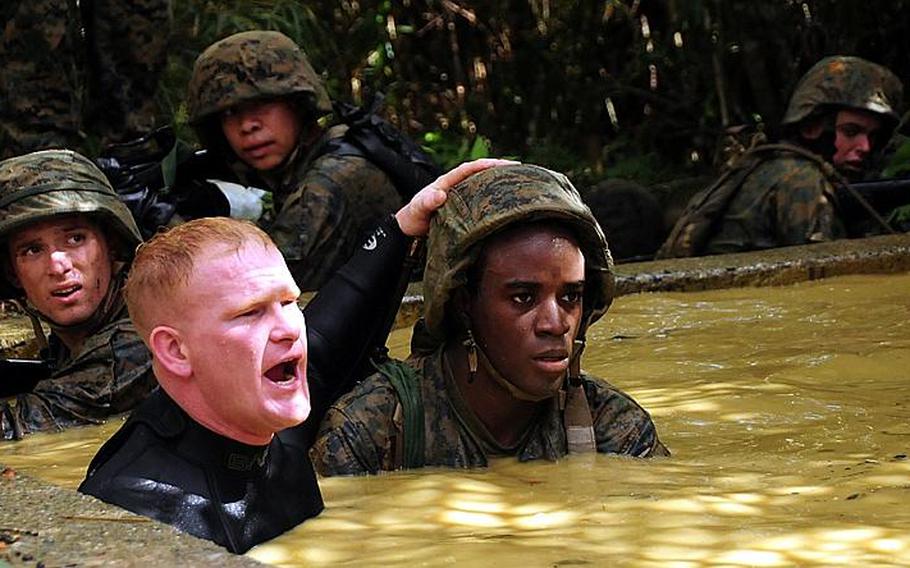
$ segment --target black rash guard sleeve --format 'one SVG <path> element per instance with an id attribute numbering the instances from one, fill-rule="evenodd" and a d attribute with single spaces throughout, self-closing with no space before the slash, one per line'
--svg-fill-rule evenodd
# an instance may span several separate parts
<path id="1" fill-rule="evenodd" d="M 396 290 L 411 239 L 402 232 L 394 216 L 380 224 L 351 258 L 320 290 L 304 310 L 307 328 L 308 352 L 308 377 L 312 410 L 305 424 L 315 430 L 323 415 L 338 396 L 348 391 L 357 379 L 355 371 L 364 367 L 373 347 L 380 343 L 384 344 L 386 337 L 376 337 L 386 332 L 382 328 L 392 310 L 398 311 L 403 293 Z"/>

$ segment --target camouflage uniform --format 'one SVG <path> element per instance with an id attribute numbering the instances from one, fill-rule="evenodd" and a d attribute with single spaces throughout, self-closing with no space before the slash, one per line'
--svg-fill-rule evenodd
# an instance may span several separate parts
<path id="1" fill-rule="evenodd" d="M 103 144 L 135 138 L 151 130 L 155 122 L 156 107 L 153 94 L 166 61 L 170 19 L 169 0 L 82 0 L 78 4 L 72 0 L 6 0 L 0 8 L 0 19 L 4 32 L 0 42 L 0 157 L 11 157 L 39 149 L 55 147 L 79 147 L 87 130 L 99 136 Z"/>
<path id="2" fill-rule="evenodd" d="M 259 219 L 258 224 L 268 232 L 284 255 L 299 286 L 305 289 L 316 289 L 345 262 L 362 238 L 379 220 L 398 209 L 402 203 L 397 191 L 383 171 L 362 157 L 324 153 L 330 141 L 343 136 L 345 127 L 340 125 L 326 130 L 321 139 L 308 148 L 302 140 L 285 164 L 264 174 L 258 174 L 238 160 L 223 136 L 219 118 L 223 111 L 246 101 L 286 96 L 299 107 L 301 117 L 312 120 L 331 112 L 332 106 L 321 80 L 311 66 L 305 54 L 292 40 L 277 32 L 255 31 L 235 34 L 210 46 L 197 59 L 188 93 L 189 114 L 203 144 L 211 151 L 223 156 L 242 182 L 252 186 L 267 187 L 272 194 L 274 212 Z"/>
<path id="3" fill-rule="evenodd" d="M 847 183 L 829 160 L 800 145 L 782 143 L 760 145 L 748 151 L 712 185 L 692 198 L 682 216 L 657 254 L 658 258 L 693 256 L 763 249 L 833 240 L 847 236 L 836 202 L 835 189 Z M 846 108 L 863 110 L 877 114 L 882 121 L 882 136 L 889 137 L 897 123 L 902 96 L 902 85 L 895 75 L 882 66 L 854 57 L 835 56 L 822 59 L 802 77 L 794 92 L 782 122 L 784 127 L 796 131 L 805 120 Z"/>
<path id="4" fill-rule="evenodd" d="M 569 388 L 578 388 L 591 412 L 596 451 L 640 456 L 667 455 L 648 413 L 627 395 L 601 380 L 581 374 L 556 397 L 543 404 L 546 408 L 514 448 L 500 447 L 462 397 L 445 355 L 446 345 L 457 340 L 448 304 L 457 289 L 465 285 L 469 269 L 477 259 L 484 239 L 512 224 L 550 218 L 573 227 L 585 256 L 585 294 L 580 330 L 576 340 L 583 342 L 585 329 L 604 314 L 612 301 L 614 286 L 612 261 L 602 232 L 575 189 L 564 176 L 535 166 L 523 165 L 488 169 L 455 186 L 431 225 L 427 265 L 424 280 L 425 310 L 423 319 L 417 324 L 411 357 L 404 363 L 388 363 L 333 405 L 325 417 L 311 454 L 318 471 L 324 475 L 367 473 L 423 465 L 459 467 L 485 466 L 489 457 L 514 454 L 522 461 L 541 458 L 554 460 L 568 453 L 569 447 L 563 404 Z M 401 456 L 413 431 L 401 426 L 408 418 L 401 387 L 396 385 L 396 370 L 412 378 L 422 404 L 422 442 L 417 460 Z"/>
<path id="5" fill-rule="evenodd" d="M 62 215 L 79 214 L 91 217 L 105 228 L 115 258 L 115 272 L 106 296 L 90 320 L 77 325 L 91 332 L 77 352 L 70 352 L 53 332 L 60 328 L 28 304 L 21 290 L 16 289 L 0 272 L 0 299 L 17 299 L 24 303 L 29 314 L 51 327 L 49 346 L 43 353 L 53 366 L 52 376 L 39 382 L 31 392 L 0 402 L 0 430 L 4 439 L 16 438 L 33 431 L 59 429 L 78 424 L 98 423 L 108 416 L 129 410 L 145 398 L 156 386 L 149 354 L 129 320 L 120 292 L 127 265 L 141 239 L 133 219 L 99 170 L 82 156 L 70 151 L 52 150 L 38 152 L 0 162 L 0 262 L 7 263 L 7 237 L 30 224 Z"/>

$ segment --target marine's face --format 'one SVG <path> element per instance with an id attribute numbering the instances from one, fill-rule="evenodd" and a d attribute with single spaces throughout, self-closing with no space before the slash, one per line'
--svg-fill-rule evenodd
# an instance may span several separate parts
<path id="1" fill-rule="evenodd" d="M 302 423 L 311 411 L 306 375 L 307 349 L 304 317 L 296 302 L 300 293 L 279 251 L 273 246 L 266 247 L 259 242 L 249 242 L 238 251 L 223 248 L 213 250 L 209 257 L 197 260 L 193 275 L 181 293 L 185 301 L 181 306 L 181 321 L 176 325 L 192 371 L 190 379 L 196 392 L 188 412 L 197 420 L 209 428 L 234 439 L 253 444 L 267 443 L 274 432 Z"/>
<path id="2" fill-rule="evenodd" d="M 9 238 L 7 248 L 14 279 L 23 290 L 30 303 L 48 319 L 62 326 L 73 326 L 87 321 L 99 307 L 109 288 L 112 272 L 112 258 L 108 241 L 100 227 L 83 214 L 41 221 L 20 230 Z"/>
<path id="3" fill-rule="evenodd" d="M 484 252 L 485 261 L 475 297 L 470 300 L 469 312 L 475 337 L 496 369 L 513 384 L 528 393 L 542 397 L 553 395 L 566 375 L 573 343 L 581 323 L 584 282 L 584 258 L 570 232 L 557 228 L 533 226 L 504 236 L 488 244 Z"/>
<path id="4" fill-rule="evenodd" d="M 835 127 L 835 152 L 832 160 L 836 168 L 847 174 L 859 174 L 863 172 L 866 166 L 867 157 L 874 147 L 875 139 L 880 127 L 880 119 L 874 114 L 866 111 L 856 110 L 841 110 L 837 112 Z"/>
<path id="5" fill-rule="evenodd" d="M 228 109 L 221 114 L 222 131 L 230 146 L 239 158 L 249 166 L 259 171 L 270 170 L 282 164 L 292 152 L 297 145 L 302 126 L 300 117 L 290 102 L 285 99 L 270 99 L 245 102 Z"/>

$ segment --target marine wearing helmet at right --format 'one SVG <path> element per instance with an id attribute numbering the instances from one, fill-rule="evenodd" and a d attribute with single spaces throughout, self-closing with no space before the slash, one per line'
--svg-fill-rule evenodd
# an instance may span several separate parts
<path id="1" fill-rule="evenodd" d="M 754 250 L 827 241 L 848 236 L 835 190 L 863 177 L 873 159 L 887 143 L 899 122 L 903 88 L 899 79 L 883 66 L 853 56 L 830 56 L 816 63 L 798 82 L 782 121 L 782 141 L 758 145 L 745 152 L 732 167 L 710 186 L 693 197 L 658 253 L 658 258 L 693 256 Z"/>
<path id="2" fill-rule="evenodd" d="M 333 405 L 324 419 L 310 455 L 322 475 L 348 475 L 427 466 L 484 467 L 493 456 L 515 456 L 521 461 L 561 458 L 569 453 L 598 452 L 644 457 L 668 454 L 648 413 L 623 391 L 579 370 L 586 330 L 607 311 L 614 294 L 613 263 L 602 230 L 567 177 L 534 165 L 496 167 L 475 175 L 454 187 L 430 227 L 424 286 L 424 317 L 415 327 L 411 356 L 404 362 L 390 361 Z"/>

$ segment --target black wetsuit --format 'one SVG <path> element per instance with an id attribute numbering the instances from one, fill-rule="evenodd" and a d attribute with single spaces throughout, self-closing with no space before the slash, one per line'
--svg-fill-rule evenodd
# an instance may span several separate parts
<path id="1" fill-rule="evenodd" d="M 279 432 L 267 446 L 249 446 L 214 433 L 192 420 L 160 389 L 151 395 L 95 456 L 78 490 L 129 510 L 172 525 L 185 532 L 213 541 L 238 554 L 279 534 L 320 513 L 324 506 L 308 454 L 321 420 L 331 403 L 352 385 L 386 317 L 383 312 L 398 305 L 395 288 L 409 241 L 392 217 L 321 290 L 317 297 L 305 308 L 308 348 L 307 376 L 313 411 L 302 425 Z"/>

